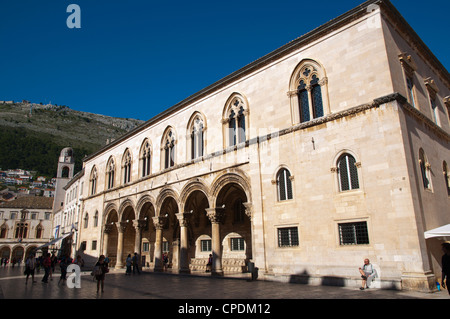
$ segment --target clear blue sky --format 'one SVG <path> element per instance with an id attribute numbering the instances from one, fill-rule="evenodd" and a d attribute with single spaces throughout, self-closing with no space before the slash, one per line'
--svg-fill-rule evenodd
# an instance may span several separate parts
<path id="1" fill-rule="evenodd" d="M 364 2 L 360 0 L 284 1 L 246 0 L 210 1 L 88 0 L 0 0 L 0 100 L 25 100 L 69 106 L 73 109 L 112 116 L 147 120 L 180 101 L 244 66 Z M 391 0 L 395 6 L 446 68 L 450 66 L 449 45 L 449 25 L 450 0 Z M 66 25 L 68 4 L 77 3 L 81 9 L 81 29 L 69 29 Z"/>

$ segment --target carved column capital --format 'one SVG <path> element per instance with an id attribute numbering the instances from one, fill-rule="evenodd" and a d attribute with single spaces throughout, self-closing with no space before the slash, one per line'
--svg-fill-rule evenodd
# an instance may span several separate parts
<path id="1" fill-rule="evenodd" d="M 105 224 L 104 227 L 104 231 L 102 231 L 106 234 L 109 234 L 112 230 L 113 229 L 113 225 L 111 224 Z"/>
<path id="2" fill-rule="evenodd" d="M 190 216 L 191 218 L 192 214 L 191 212 L 186 212 L 184 213 L 177 213 L 176 216 L 178 220 L 181 227 L 187 227 L 189 224 Z"/>
<path id="3" fill-rule="evenodd" d="M 117 229 L 119 233 L 124 233 L 125 230 L 127 226 L 127 222 L 117 222 L 115 223 L 117 228 Z"/>
<path id="4" fill-rule="evenodd" d="M 137 220 L 133 220 L 133 227 L 137 230 L 135 231 L 140 231 L 144 229 L 146 227 L 147 223 L 147 221 L 143 219 L 135 219 Z"/>
<path id="5" fill-rule="evenodd" d="M 153 217 L 153 223 L 156 229 L 158 230 L 162 230 L 167 219 L 167 217 L 161 216 L 156 216 L 158 217 Z"/>
<path id="6" fill-rule="evenodd" d="M 206 211 L 207 216 L 211 222 L 212 223 L 220 223 L 222 220 L 224 213 L 224 208 L 207 208 Z"/>
<path id="7" fill-rule="evenodd" d="M 245 208 L 245 213 L 248 217 L 250 220 L 251 221 L 252 221 L 253 213 L 253 204 L 248 202 L 244 202 L 246 203 L 242 203 Z"/>

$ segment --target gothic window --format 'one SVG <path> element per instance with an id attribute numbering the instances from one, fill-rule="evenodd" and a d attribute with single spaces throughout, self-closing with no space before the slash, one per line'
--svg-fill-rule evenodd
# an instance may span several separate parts
<path id="1" fill-rule="evenodd" d="M 309 104 L 308 93 L 305 82 L 301 80 L 298 87 L 298 100 L 300 112 L 300 121 L 303 122 L 309 121 L 310 119 Z"/>
<path id="2" fill-rule="evenodd" d="M 311 96 L 313 116 L 315 118 L 323 117 L 324 115 L 322 98 L 321 87 L 319 84 L 319 79 L 317 75 L 313 75 L 311 79 L 310 86 L 311 84 Z"/>
<path id="3" fill-rule="evenodd" d="M 164 164 L 164 168 L 166 169 L 174 166 L 175 164 L 176 139 L 173 130 L 169 128 L 166 132 L 163 137 L 162 144 L 162 149 L 164 156 L 163 155 Z"/>
<path id="4" fill-rule="evenodd" d="M 132 159 L 131 152 L 128 150 L 126 150 L 123 157 L 122 164 L 123 180 L 123 184 L 126 184 L 130 182 L 131 180 L 131 169 Z"/>
<path id="5" fill-rule="evenodd" d="M 140 162 L 141 160 L 141 176 L 143 177 L 147 176 L 151 174 L 151 145 L 149 141 L 145 140 L 142 146 L 141 151 Z"/>
<path id="6" fill-rule="evenodd" d="M 430 169 L 431 167 L 422 148 L 419 151 L 419 163 L 421 174 L 424 189 L 432 190 L 431 189 L 431 182 Z"/>
<path id="7" fill-rule="evenodd" d="M 205 136 L 205 124 L 203 119 L 201 115 L 197 113 L 192 119 L 189 123 L 188 129 L 189 141 L 188 145 L 190 145 L 190 159 L 195 159 L 204 156 Z"/>
<path id="8" fill-rule="evenodd" d="M 96 192 L 97 184 L 97 180 L 98 176 L 96 167 L 94 165 L 94 167 L 91 172 L 90 181 L 90 195 L 94 195 Z"/>
<path id="9" fill-rule="evenodd" d="M 445 184 L 447 189 L 447 193 L 450 197 L 450 175 L 448 166 L 445 160 L 443 163 L 443 174 L 445 182 Z"/>
<path id="10" fill-rule="evenodd" d="M 408 100 L 411 105 L 416 108 L 415 95 L 414 96 L 415 87 L 413 77 L 411 77 L 407 76 L 406 80 L 407 86 L 407 90 Z"/>
<path id="11" fill-rule="evenodd" d="M 232 146 L 245 142 L 247 140 L 248 118 L 248 108 L 243 97 L 235 93 L 228 101 L 226 105 L 224 114 L 222 122 L 224 126 L 225 147 Z"/>
<path id="12" fill-rule="evenodd" d="M 278 201 L 283 201 L 293 199 L 292 185 L 291 176 L 290 172 L 287 169 L 283 168 L 278 171 L 276 180 L 277 188 Z"/>
<path id="13" fill-rule="evenodd" d="M 348 153 L 344 153 L 344 154 L 340 156 L 337 162 L 337 170 L 338 174 L 340 191 L 346 191 L 350 190 L 359 189 L 359 185 L 358 170 L 356 161 L 354 157 Z"/>
<path id="14" fill-rule="evenodd" d="M 113 158 L 112 158 L 108 161 L 107 168 L 107 189 L 110 189 L 114 187 L 115 173 L 115 163 Z"/>
<path id="15" fill-rule="evenodd" d="M 84 219 L 84 228 L 88 228 L 89 217 L 88 213 L 86 213 Z"/>
<path id="16" fill-rule="evenodd" d="M 92 226 L 97 227 L 98 225 L 98 211 L 96 211 L 94 217 L 94 225 Z"/>
<path id="17" fill-rule="evenodd" d="M 411 56 L 405 53 L 403 53 L 399 55 L 399 59 L 404 71 L 405 81 L 406 82 L 407 98 L 408 101 L 413 107 L 418 108 L 418 107 L 415 94 L 415 85 L 414 78 L 415 72 L 417 68 Z"/>
<path id="18" fill-rule="evenodd" d="M 36 228 L 36 239 L 41 239 L 43 235 L 43 229 L 41 225 L 38 225 Z"/>
<path id="19" fill-rule="evenodd" d="M 447 110 L 447 114 L 449 123 L 450 123 L 450 96 L 446 96 L 443 100 L 443 101 L 445 105 Z"/>
<path id="20" fill-rule="evenodd" d="M 5 237 L 6 239 L 7 233 L 7 228 L 6 224 L 3 224 L 0 229 L 0 238 L 4 239 Z"/>
<path id="21" fill-rule="evenodd" d="M 440 126 L 439 110 L 438 108 L 437 99 L 437 95 L 439 91 L 433 79 L 429 78 L 428 78 L 426 79 L 425 80 L 425 84 L 427 88 L 429 97 L 431 112 L 431 118 L 434 123 L 439 126 Z"/>
<path id="22" fill-rule="evenodd" d="M 19 223 L 17 224 L 16 225 L 15 238 L 18 239 L 20 239 L 27 238 L 28 230 L 28 224 L 26 223 Z"/>
<path id="23" fill-rule="evenodd" d="M 294 124 L 307 122 L 313 119 L 323 117 L 329 110 L 327 94 L 327 78 L 323 69 L 318 63 L 312 60 L 304 60 L 296 68 L 291 79 L 289 95 L 291 99 L 291 110 Z"/>

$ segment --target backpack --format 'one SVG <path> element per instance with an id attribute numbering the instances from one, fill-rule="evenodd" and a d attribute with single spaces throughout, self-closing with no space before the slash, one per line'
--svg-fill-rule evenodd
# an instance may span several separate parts
<path id="1" fill-rule="evenodd" d="M 101 276 L 103 273 L 101 267 L 102 266 L 95 266 L 93 270 L 92 275 L 97 276 Z"/>

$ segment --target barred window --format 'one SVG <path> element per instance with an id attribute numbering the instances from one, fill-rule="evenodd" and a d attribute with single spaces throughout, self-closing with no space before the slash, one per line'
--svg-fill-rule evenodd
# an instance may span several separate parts
<path id="1" fill-rule="evenodd" d="M 142 251 L 145 252 L 149 252 L 150 249 L 148 248 L 150 247 L 148 242 L 144 243 L 143 242 Z"/>
<path id="2" fill-rule="evenodd" d="M 369 239 L 367 226 L 367 222 L 356 222 L 352 223 L 342 223 L 338 225 L 339 229 L 340 245 L 362 245 L 369 244 Z"/>
<path id="3" fill-rule="evenodd" d="M 234 251 L 243 251 L 245 250 L 244 245 L 244 239 L 242 238 L 231 238 L 231 250 Z"/>
<path id="4" fill-rule="evenodd" d="M 299 246 L 298 231 L 297 227 L 288 227 L 286 228 L 279 228 L 278 231 L 278 246 L 281 247 L 290 247 Z"/>
<path id="5" fill-rule="evenodd" d="M 359 189 L 359 185 L 358 172 L 356 165 L 356 161 L 354 157 L 349 154 L 345 153 L 339 158 L 337 168 L 338 166 L 338 173 L 340 189 L 342 191 L 352 190 L 355 189 Z"/>
<path id="6" fill-rule="evenodd" d="M 211 240 L 201 240 L 200 245 L 201 243 L 201 251 L 204 252 L 210 252 L 212 250 L 211 245 Z"/>
<path id="7" fill-rule="evenodd" d="M 293 199 L 292 187 L 292 183 L 290 178 L 291 176 L 290 172 L 287 169 L 283 168 L 278 172 L 277 177 L 277 184 L 278 200 L 281 201 Z"/>

